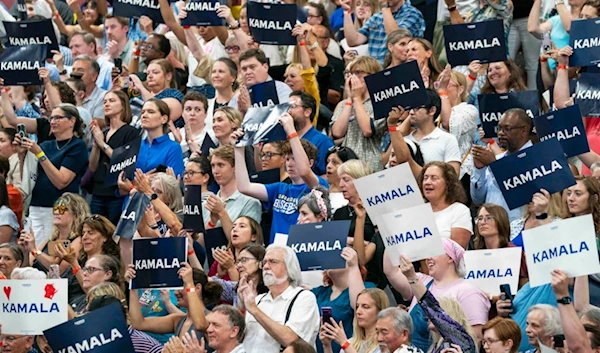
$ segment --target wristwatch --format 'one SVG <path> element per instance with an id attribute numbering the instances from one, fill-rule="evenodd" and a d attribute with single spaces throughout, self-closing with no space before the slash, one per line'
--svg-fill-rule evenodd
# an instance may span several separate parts
<path id="1" fill-rule="evenodd" d="M 39 163 L 40 161 L 40 163 L 46 160 L 47 159 L 46 155 L 41 156 L 38 160 Z"/>
<path id="2" fill-rule="evenodd" d="M 154 192 L 151 196 L 151 201 L 156 200 L 158 197 L 159 196 L 155 193 Z"/>
<path id="3" fill-rule="evenodd" d="M 239 21 L 236 20 L 233 24 L 229 24 L 228 27 L 230 30 L 234 30 L 240 28 L 240 24 Z"/>
<path id="4" fill-rule="evenodd" d="M 319 45 L 318 41 L 315 41 L 310 47 L 311 50 L 314 50 L 319 47 Z"/>
<path id="5" fill-rule="evenodd" d="M 555 0 L 555 6 L 556 6 L 563 4 L 564 6 L 564 0 Z"/>
<path id="6" fill-rule="evenodd" d="M 448 11 L 451 12 L 456 11 L 457 7 L 458 6 L 454 5 L 449 7 L 448 6 Z"/>
<path id="7" fill-rule="evenodd" d="M 59 71 L 59 75 L 62 75 L 60 76 L 65 75 L 67 74 L 67 70 L 66 69 L 62 70 L 60 73 Z"/>
<path id="8" fill-rule="evenodd" d="M 572 303 L 572 299 L 568 296 L 561 298 L 557 300 L 558 305 L 559 304 L 568 305 Z"/>
<path id="9" fill-rule="evenodd" d="M 102 148 L 105 152 L 109 147 L 109 145 L 105 143 L 104 144 Z"/>

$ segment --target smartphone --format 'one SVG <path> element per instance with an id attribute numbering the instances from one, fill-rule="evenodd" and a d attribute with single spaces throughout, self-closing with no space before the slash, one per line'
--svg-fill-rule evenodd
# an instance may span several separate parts
<path id="1" fill-rule="evenodd" d="M 161 164 L 156 167 L 156 172 L 159 173 L 165 173 L 167 169 L 167 167 L 165 165 Z"/>
<path id="2" fill-rule="evenodd" d="M 444 341 L 442 345 L 442 350 L 451 348 L 451 344 L 448 342 Z"/>
<path id="3" fill-rule="evenodd" d="M 500 291 L 501 293 L 500 298 L 503 300 L 510 300 L 511 304 L 509 309 L 513 310 L 513 314 L 515 313 L 515 309 L 513 305 L 514 298 L 511 291 L 510 286 L 509 284 L 501 284 L 500 287 Z"/>
<path id="4" fill-rule="evenodd" d="M 123 69 L 122 64 L 122 59 L 120 58 L 117 58 L 113 59 L 113 62 L 118 71 L 119 75 L 122 74 Z"/>
<path id="5" fill-rule="evenodd" d="M 543 34 L 542 48 L 544 53 L 549 51 L 552 47 L 551 45 L 550 34 L 551 33 L 547 32 Z"/>
<path id="6" fill-rule="evenodd" d="M 82 79 L 83 74 L 78 72 L 72 72 L 70 76 L 73 78 L 78 79 Z"/>
<path id="7" fill-rule="evenodd" d="M 564 343 L 565 337 L 563 334 L 553 335 L 554 345 L 554 347 L 557 348 L 564 348 Z"/>
<path id="8" fill-rule="evenodd" d="M 322 307 L 321 310 L 322 322 L 325 323 L 331 323 L 332 313 L 332 308 L 330 307 Z"/>
<path id="9" fill-rule="evenodd" d="M 26 132 L 26 128 L 24 124 L 18 124 L 17 127 L 17 133 L 19 136 L 21 141 L 21 145 L 23 144 L 24 140 L 24 139 L 27 135 Z"/>
<path id="10" fill-rule="evenodd" d="M 62 243 L 64 248 L 68 248 L 70 244 L 70 241 L 63 241 L 63 243 Z"/>

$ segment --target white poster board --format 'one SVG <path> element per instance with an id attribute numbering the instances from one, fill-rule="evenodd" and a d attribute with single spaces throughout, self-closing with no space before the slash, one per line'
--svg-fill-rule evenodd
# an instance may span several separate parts
<path id="1" fill-rule="evenodd" d="M 42 335 L 43 331 L 68 321 L 68 279 L 49 279 L 47 280 L 4 280 L 0 282 L 2 289 L 0 296 L 0 320 L 2 324 L 2 334 L 19 335 Z"/>
<path id="2" fill-rule="evenodd" d="M 502 284 L 509 284 L 513 294 L 517 292 L 520 271 L 522 251 L 521 247 L 510 247 L 510 248 L 475 250 L 465 252 L 463 257 L 465 262 L 466 270 L 467 274 L 464 278 L 472 283 L 472 284 L 486 293 L 494 295 L 500 294 L 500 290 L 499 286 Z"/>
<path id="3" fill-rule="evenodd" d="M 549 224 L 523 231 L 523 241 L 526 252 L 526 257 L 531 288 L 551 283 L 551 272 L 555 269 L 562 269 L 570 278 L 585 275 L 600 273 L 600 265 L 596 242 L 596 235 L 592 215 L 586 215 L 557 221 Z"/>

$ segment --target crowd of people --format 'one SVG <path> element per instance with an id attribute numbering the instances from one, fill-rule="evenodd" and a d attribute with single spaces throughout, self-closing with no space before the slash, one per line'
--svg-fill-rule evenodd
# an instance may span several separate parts
<path id="1" fill-rule="evenodd" d="M 551 284 L 530 286 L 523 239 L 524 231 L 569 218 L 592 215 L 597 237 L 600 230 L 600 119 L 589 116 L 582 117 L 591 151 L 568 159 L 576 184 L 554 194 L 540 189 L 527 205 L 510 210 L 490 164 L 538 144 L 532 118 L 520 107 L 505 111 L 497 124 L 497 138 L 486 137 L 482 128 L 478 95 L 538 91 L 541 114 L 573 105 L 574 84 L 585 67 L 569 67 L 571 23 L 600 15 L 600 0 L 283 0 L 297 6 L 296 45 L 260 44 L 252 38 L 246 1 L 218 6 L 217 13 L 226 26 L 210 27 L 181 25 L 187 14 L 185 1 L 156 0 L 164 23 L 157 23 L 148 17 L 126 18 L 113 14 L 112 0 L 28 0 L 0 5 L 2 21 L 32 21 L 51 19 L 59 47 L 39 70 L 40 86 L 6 86 L 0 74 L 0 279 L 23 280 L 67 278 L 70 320 L 114 303 L 120 304 L 136 352 L 195 353 L 291 352 L 302 353 L 495 353 L 600 352 L 600 273 L 570 279 L 560 267 L 553 271 Z M 425 202 L 431 206 L 443 245 L 443 254 L 413 263 L 407 256 L 392 257 L 355 184 L 356 180 L 404 164 L 409 166 Z M 188 259 L 179 269 L 183 290 L 132 289 L 126 284 L 137 276 L 132 261 L 132 241 L 114 233 L 129 199 L 138 192 L 151 199 L 132 238 L 186 237 L 189 246 Z M 346 267 L 311 273 L 302 272 L 296 251 L 275 239 L 297 224 L 350 220 L 346 246 L 341 253 Z M 502 61 L 451 67 L 445 51 L 443 26 L 500 19 L 503 24 L 508 56 Z M 376 119 L 365 77 L 413 61 L 417 62 L 429 104 L 409 109 L 393 108 L 385 119 Z M 487 293 L 465 278 L 465 252 L 521 247 L 517 293 Z M 254 108 L 252 86 L 274 80 L 278 103 L 290 106 L 278 119 L 288 139 L 240 147 L 246 117 Z M 184 229 L 184 187 L 200 185 L 205 233 Z M 53 352 L 44 336 L 1 334 L 2 352 L 21 353 Z M 134 176 L 120 175 L 114 183 L 108 179 L 112 156 L 133 144 L 139 145 Z M 229 244 L 224 248 L 211 248 L 207 238 L 211 229 L 221 228 Z M 256 174 L 274 170 L 277 182 L 257 183 Z M 9 46 L 0 24 L 1 48 Z M 0 317 L 0 330 L 12 325 Z"/>

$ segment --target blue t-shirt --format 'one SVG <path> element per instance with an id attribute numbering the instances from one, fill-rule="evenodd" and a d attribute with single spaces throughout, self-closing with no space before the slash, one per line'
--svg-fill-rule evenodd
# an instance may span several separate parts
<path id="1" fill-rule="evenodd" d="M 349 296 L 349 289 L 347 288 L 337 297 L 333 300 L 331 300 L 332 288 L 331 286 L 320 286 L 311 290 L 315 296 L 320 312 L 322 307 L 331 307 L 334 320 L 338 323 L 342 321 L 344 330 L 348 338 L 353 337 L 353 330 L 354 308 L 352 308 Z M 323 347 L 319 338 L 317 336 L 316 343 L 316 348 L 319 353 L 323 353 Z M 338 344 L 332 341 L 332 352 L 339 352 L 341 348 Z M 375 284 L 368 282 L 364 283 L 365 288 L 376 288 Z"/>
<path id="2" fill-rule="evenodd" d="M 568 32 L 565 29 L 563 25 L 559 15 L 555 15 L 547 20 L 552 24 L 552 28 L 550 32 L 550 38 L 558 50 L 559 49 L 569 45 L 569 41 L 570 37 Z M 553 59 L 549 59 L 549 65 L 552 70 L 556 67 L 556 63 Z"/>
<path id="3" fill-rule="evenodd" d="M 75 173 L 75 178 L 65 188 L 60 190 L 55 187 L 50 180 L 41 165 L 42 164 L 38 164 L 38 173 L 36 183 L 32 193 L 31 206 L 49 207 L 53 207 L 55 201 L 65 192 L 70 192 L 78 194 L 81 180 L 86 171 L 88 163 L 88 152 L 85 142 L 74 136 L 71 140 L 62 141 L 50 140 L 44 141 L 40 146 L 49 160 L 58 169 L 64 167 Z"/>
<path id="4" fill-rule="evenodd" d="M 316 146 L 318 152 L 316 161 L 315 161 L 312 169 L 318 176 L 326 174 L 326 156 L 329 150 L 334 144 L 332 140 L 327 136 L 321 133 L 312 126 L 301 138 L 305 139 L 311 143 Z"/>
<path id="5" fill-rule="evenodd" d="M 161 317 L 169 315 L 161 296 L 160 290 L 154 289 L 138 289 L 139 302 L 144 318 L 157 317 Z M 174 334 L 158 334 L 145 331 L 143 332 L 158 341 L 163 345 L 167 343 L 169 339 Z M 171 302 L 175 305 L 177 305 L 177 299 L 175 296 L 174 291 L 170 291 L 170 296 Z"/>
<path id="6" fill-rule="evenodd" d="M 300 198 L 310 192 L 310 188 L 305 184 L 296 185 L 279 182 L 265 185 L 268 196 L 268 200 L 264 205 L 266 210 L 273 209 L 273 217 L 270 235 L 270 243 L 273 243 L 274 237 L 276 233 L 288 234 L 290 226 L 297 223 L 298 213 L 297 205 Z M 319 184 L 328 188 L 329 186 L 326 180 L 318 176 Z"/>
<path id="7" fill-rule="evenodd" d="M 183 176 L 184 168 L 183 159 L 183 155 L 180 144 L 171 140 L 167 134 L 153 140 L 151 145 L 149 142 L 148 138 L 144 139 L 141 144 L 136 167 L 140 169 L 145 173 L 162 165 L 173 168 L 176 176 L 179 175 Z"/>

